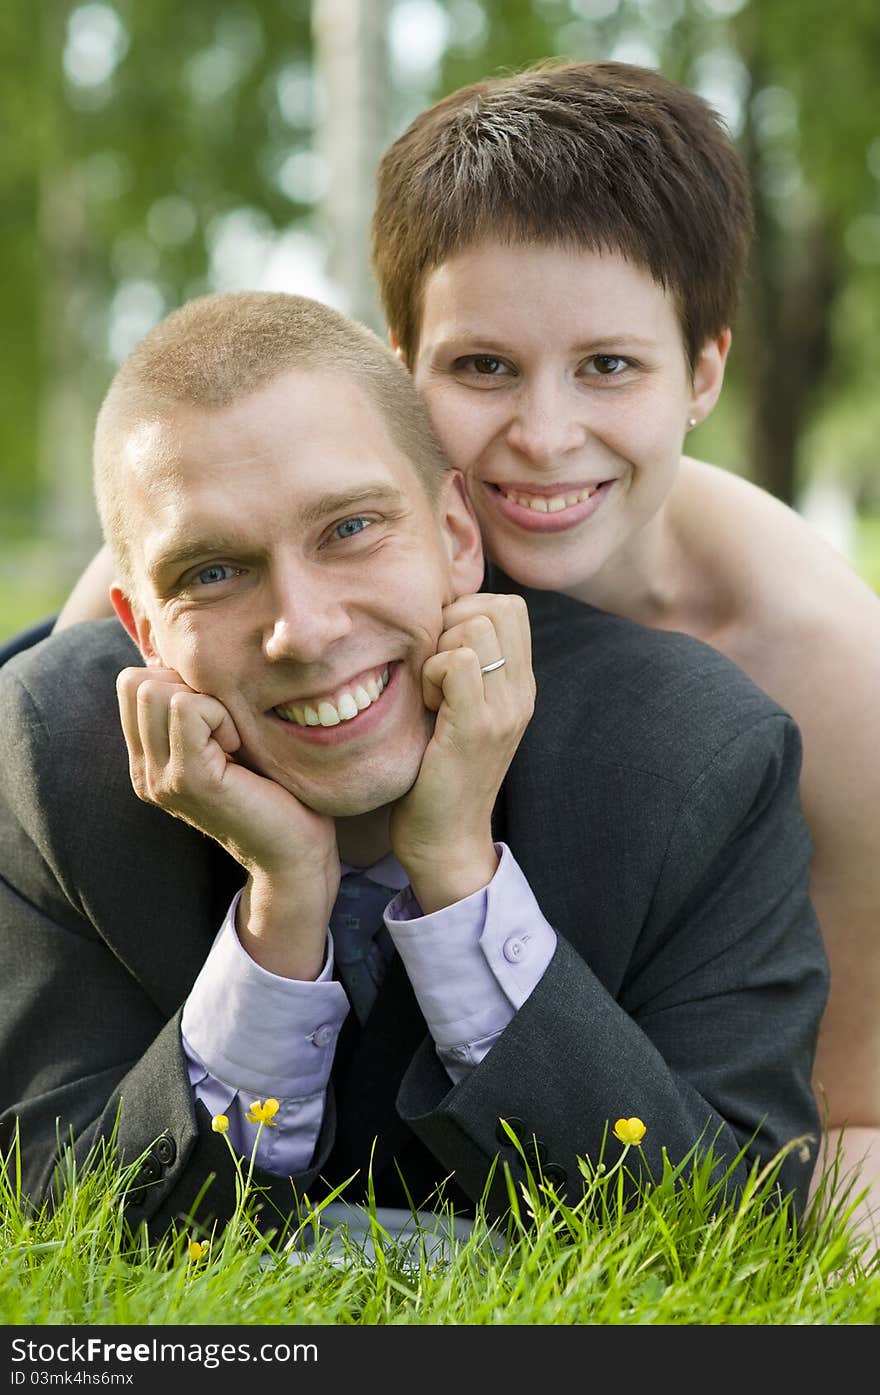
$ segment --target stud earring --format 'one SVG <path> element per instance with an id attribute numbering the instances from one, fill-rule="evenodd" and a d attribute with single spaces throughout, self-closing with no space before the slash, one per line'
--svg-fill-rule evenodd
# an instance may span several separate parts
<path id="1" fill-rule="evenodd" d="M 694 429 L 698 423 L 696 417 L 690 417 L 687 422 L 687 426 L 689 430 Z"/>

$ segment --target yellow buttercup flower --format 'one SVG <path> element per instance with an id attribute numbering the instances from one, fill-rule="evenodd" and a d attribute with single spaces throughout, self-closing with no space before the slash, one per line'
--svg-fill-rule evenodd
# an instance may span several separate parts
<path id="1" fill-rule="evenodd" d="M 188 1247 L 188 1255 L 190 1262 L 196 1263 L 207 1256 L 209 1252 L 210 1246 L 208 1242 L 200 1242 L 196 1240 L 190 1240 Z"/>
<path id="2" fill-rule="evenodd" d="M 253 1124 L 262 1124 L 272 1127 L 276 1126 L 274 1117 L 279 1108 L 279 1100 L 269 1096 L 264 1103 L 259 1100 L 253 1101 L 245 1117 Z"/>
<path id="3" fill-rule="evenodd" d="M 629 1118 L 619 1118 L 615 1123 L 613 1131 L 615 1137 L 627 1146 L 640 1144 L 646 1132 L 646 1126 L 640 1118 L 634 1116 Z"/>
<path id="4" fill-rule="evenodd" d="M 212 1117 L 212 1130 L 219 1133 L 224 1134 L 228 1132 L 229 1126 L 229 1120 L 227 1116 L 223 1114 L 219 1114 Z"/>

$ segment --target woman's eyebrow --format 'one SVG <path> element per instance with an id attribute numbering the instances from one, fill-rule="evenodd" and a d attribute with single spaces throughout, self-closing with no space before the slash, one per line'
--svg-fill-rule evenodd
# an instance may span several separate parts
<path id="1" fill-rule="evenodd" d="M 511 352 L 511 341 L 482 333 L 478 328 L 461 327 L 438 336 L 436 343 L 441 348 L 450 345 L 478 345 L 481 352 L 487 355 L 494 354 L 501 356 Z M 578 353 L 595 352 L 605 346 L 625 344 L 636 348 L 650 348 L 657 342 L 653 339 L 624 330 L 603 330 L 593 335 L 588 335 L 578 340 L 574 347 Z"/>

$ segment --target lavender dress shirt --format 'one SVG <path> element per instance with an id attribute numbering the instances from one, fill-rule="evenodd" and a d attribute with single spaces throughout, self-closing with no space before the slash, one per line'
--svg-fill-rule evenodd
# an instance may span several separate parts
<path id="1" fill-rule="evenodd" d="M 256 1154 L 258 1165 L 277 1175 L 293 1175 L 308 1168 L 320 1128 L 338 1036 L 350 1008 L 345 989 L 333 977 L 333 940 L 329 931 L 325 966 L 316 981 L 290 980 L 263 970 L 242 948 L 234 926 L 240 891 L 234 898 L 203 967 L 184 1005 L 181 1036 L 194 1095 L 213 1115 L 224 1114 L 229 1118 L 229 1140 L 241 1155 L 250 1158 L 257 1128 L 244 1117 L 253 1100 L 274 1097 L 280 1102 L 273 1127 L 262 1127 Z M 539 981 L 555 952 L 556 934 L 542 914 L 529 885 L 506 843 L 498 843 L 499 866 L 488 886 L 429 916 L 422 915 L 401 866 L 391 854 L 365 872 L 376 881 L 399 889 L 385 910 L 384 921 L 409 977 L 439 1057 L 454 1085 L 478 1065 Z"/>

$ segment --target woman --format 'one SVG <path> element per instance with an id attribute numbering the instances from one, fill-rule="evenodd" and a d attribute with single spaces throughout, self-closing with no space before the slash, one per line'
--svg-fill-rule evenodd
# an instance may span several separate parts
<path id="1" fill-rule="evenodd" d="M 690 633 L 732 658 L 798 720 L 804 740 L 802 800 L 814 847 L 811 890 L 831 963 L 831 993 L 820 1037 L 814 1083 L 827 1125 L 830 1158 L 841 1140 L 843 1171 L 880 1191 L 880 600 L 795 512 L 744 479 L 682 453 L 685 434 L 710 413 L 720 393 L 752 224 L 747 176 L 714 112 L 698 96 L 648 70 L 615 63 L 550 64 L 460 90 L 419 115 L 381 161 L 373 237 L 374 263 L 391 335 L 425 399 L 447 457 L 465 476 L 490 558 L 510 576 L 532 587 L 554 589 L 647 625 Z M 108 560 L 99 556 L 75 590 L 58 624 L 107 612 Z M 857 1218 L 870 1231 L 870 1197 Z"/>

